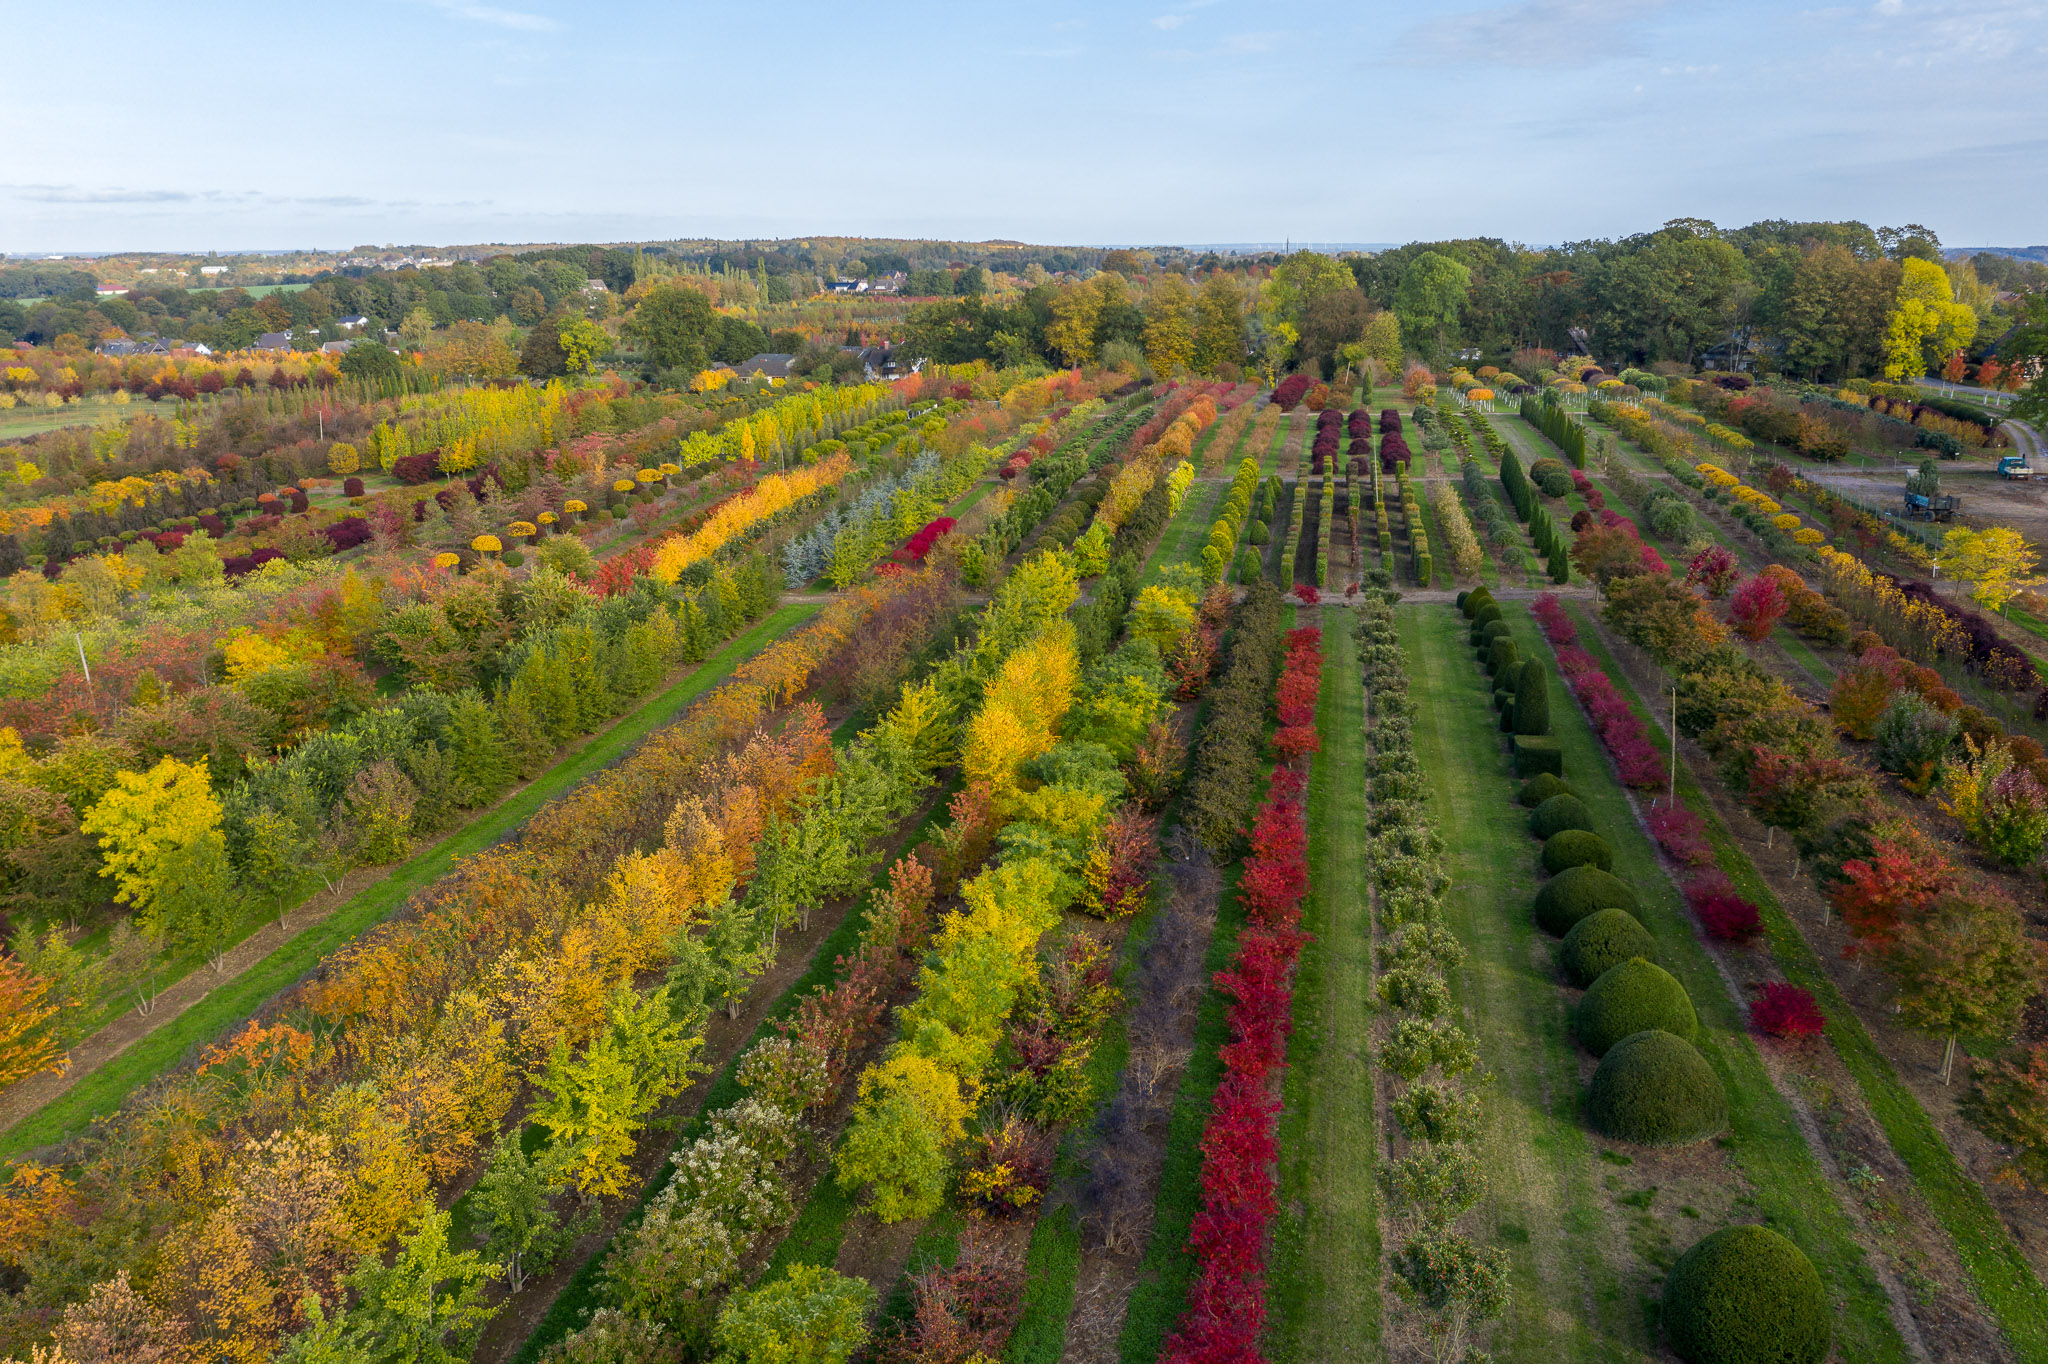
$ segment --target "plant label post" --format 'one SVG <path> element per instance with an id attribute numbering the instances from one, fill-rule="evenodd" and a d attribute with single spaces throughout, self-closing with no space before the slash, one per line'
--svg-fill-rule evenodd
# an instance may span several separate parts
<path id="1" fill-rule="evenodd" d="M 1675 789 L 1678 761 L 1678 731 L 1676 717 L 1678 694 L 1675 685 L 1672 692 L 1670 740 L 1671 746 L 1671 757 L 1668 794 L 1671 804 L 1676 806 Z"/>

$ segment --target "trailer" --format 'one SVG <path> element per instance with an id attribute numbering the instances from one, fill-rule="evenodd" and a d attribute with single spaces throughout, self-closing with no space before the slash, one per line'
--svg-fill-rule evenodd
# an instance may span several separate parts
<path id="1" fill-rule="evenodd" d="M 1956 495 L 1928 494 L 1909 492 L 1904 494 L 1904 514 L 1908 520 L 1927 520 L 1933 522 L 1949 522 L 1953 520 L 1959 501 Z"/>

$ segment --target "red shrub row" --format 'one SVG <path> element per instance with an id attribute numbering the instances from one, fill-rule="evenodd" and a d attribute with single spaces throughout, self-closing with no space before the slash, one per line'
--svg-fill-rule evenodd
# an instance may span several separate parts
<path id="1" fill-rule="evenodd" d="M 1299 928 L 1300 902 L 1308 889 L 1303 773 L 1286 760 L 1274 769 L 1266 802 L 1256 816 L 1237 894 L 1250 922 L 1238 938 L 1235 961 L 1213 981 L 1231 1001 L 1226 1016 L 1230 1039 L 1219 1051 L 1224 1070 L 1202 1138 L 1201 1208 L 1191 1223 L 1188 1246 L 1199 1267 L 1185 1310 L 1163 1353 L 1169 1364 L 1259 1360 L 1258 1339 L 1266 1318 L 1264 1259 L 1268 1223 L 1275 1211 L 1276 1123 L 1281 1106 L 1274 1094 L 1290 1030 L 1293 974 L 1306 935 Z M 1277 697 L 1283 735 L 1302 728 L 1313 742 L 1315 701 L 1320 675 L 1321 631 L 1309 626 L 1291 631 Z M 1315 752 L 1312 742 L 1298 752 Z"/>
<path id="2" fill-rule="evenodd" d="M 921 562 L 938 539 L 952 530 L 957 524 L 955 517 L 941 516 L 927 523 L 896 551 L 893 557 L 902 562 Z"/>

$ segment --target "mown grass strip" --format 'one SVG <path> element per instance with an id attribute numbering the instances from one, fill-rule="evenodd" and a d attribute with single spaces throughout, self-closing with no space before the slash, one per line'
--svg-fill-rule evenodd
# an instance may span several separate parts
<path id="1" fill-rule="evenodd" d="M 1888 1297 L 1785 1099 L 1772 1084 L 1748 1032 L 1744 1004 L 1732 997 L 1694 930 L 1689 915 L 1582 713 L 1560 685 L 1551 705 L 1552 732 L 1565 754 L 1566 774 L 1614 851 L 1614 872 L 1639 891 L 1642 921 L 1656 938 L 1660 963 L 1683 983 L 1700 1018 L 1699 1049 L 1720 1076 L 1729 1102 L 1729 1129 L 1720 1142 L 1745 1188 L 1735 1199 L 1735 1220 L 1761 1219 L 1801 1246 L 1815 1264 L 1837 1305 L 1836 1333 L 1844 1359 L 1906 1361 L 1911 1357 L 1890 1316 Z M 1606 1319 L 1595 1330 L 1634 1336 L 1651 1322 L 1648 1290 L 1667 1265 L 1660 1256 L 1643 1282 L 1644 1268 L 1622 1263 L 1627 1278 L 1599 1295 Z M 1548 649 L 1523 605 L 1508 606 L 1505 614 L 1523 657 L 1547 658 Z M 1546 1291 L 1560 1295 L 1554 1309 L 1585 1315 L 1585 1286 L 1545 1285 Z M 1502 1357 L 1548 1357 L 1547 1343 L 1538 1337 Z M 1636 1284 L 1640 1311 L 1631 1315 L 1613 1288 Z M 1447 611 L 1455 648 L 1462 648 L 1463 620 Z M 1527 900 L 1513 909 L 1527 923 Z M 1590 1132 L 1578 1140 L 1590 1157 Z"/>
<path id="2" fill-rule="evenodd" d="M 620 757 L 683 706 L 722 681 L 761 646 L 805 621 L 822 608 L 815 603 L 780 607 L 676 683 L 481 818 L 419 854 L 162 1027 L 147 1035 L 0 1138 L 0 1156 L 10 1157 L 67 1139 L 94 1119 L 113 1112 L 132 1091 L 178 1061 L 191 1048 L 211 1042 L 277 992 L 296 982 L 333 950 L 397 912 L 415 892 L 431 884 L 461 858 L 480 852 L 516 830 L 545 804 Z"/>
<path id="3" fill-rule="evenodd" d="M 1324 670 L 1317 712 L 1322 749 L 1314 764 L 1308 795 L 1310 886 L 1302 927 L 1312 935 L 1298 966 L 1279 1137 L 1278 1199 L 1268 1289 L 1267 1354 L 1276 1361 L 1316 1361 L 1381 1354 L 1380 1241 L 1371 1021 L 1372 924 L 1366 889 L 1364 762 L 1364 698 L 1350 610 L 1327 607 L 1322 613 Z"/>
<path id="4" fill-rule="evenodd" d="M 1705 820 L 1718 862 L 1743 896 L 1758 905 L 1771 953 L 1788 982 L 1810 990 L 1827 1017 L 1826 1036 L 1857 1083 L 1890 1143 L 1953 1242 L 1979 1297 L 2022 1359 L 2048 1359 L 2048 1295 L 2025 1256 L 1979 1186 L 1961 1168 L 1923 1107 L 1898 1077 L 1783 906 L 1736 843 L 1687 764 L 1679 764 L 1678 792 Z M 1582 646 L 1596 659 L 1637 714 L 1646 720 L 1652 740 L 1668 755 L 1671 739 L 1622 671 L 1585 613 L 1573 604 Z"/>

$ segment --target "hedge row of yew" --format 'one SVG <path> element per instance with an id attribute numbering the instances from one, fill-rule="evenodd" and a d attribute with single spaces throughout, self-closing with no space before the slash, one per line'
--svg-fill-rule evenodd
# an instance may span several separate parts
<path id="1" fill-rule="evenodd" d="M 1599 1061 L 1588 1096 L 1587 1115 L 1595 1129 L 1611 1139 L 1649 1147 L 1691 1144 L 1716 1134 L 1726 1125 L 1728 1104 L 1718 1075 L 1692 1044 L 1699 1021 L 1682 983 L 1654 962 L 1655 940 L 1636 916 L 1635 890 L 1614 874 L 1612 849 L 1595 829 L 1592 813 L 1563 777 L 1560 751 L 1555 765 L 1526 779 L 1519 794 L 1549 877 L 1535 897 L 1534 912 L 1540 928 L 1562 938 L 1557 961 L 1568 985 L 1585 990 L 1573 1014 L 1573 1034 Z M 1682 1256 L 1667 1278 L 1659 1314 L 1672 1348 L 1690 1364 L 1818 1364 L 1827 1354 L 1832 1333 L 1826 1296 L 1817 1271 L 1796 1245 L 1764 1227 L 1736 1226 L 1711 1234 Z M 1498 608 L 1482 590 L 1463 596 L 1460 606 L 1475 624 L 1475 645 L 1491 663 L 1504 639 L 1482 633 L 1501 625 Z M 1548 688 L 1541 663 L 1524 661 L 1517 698 Z"/>

